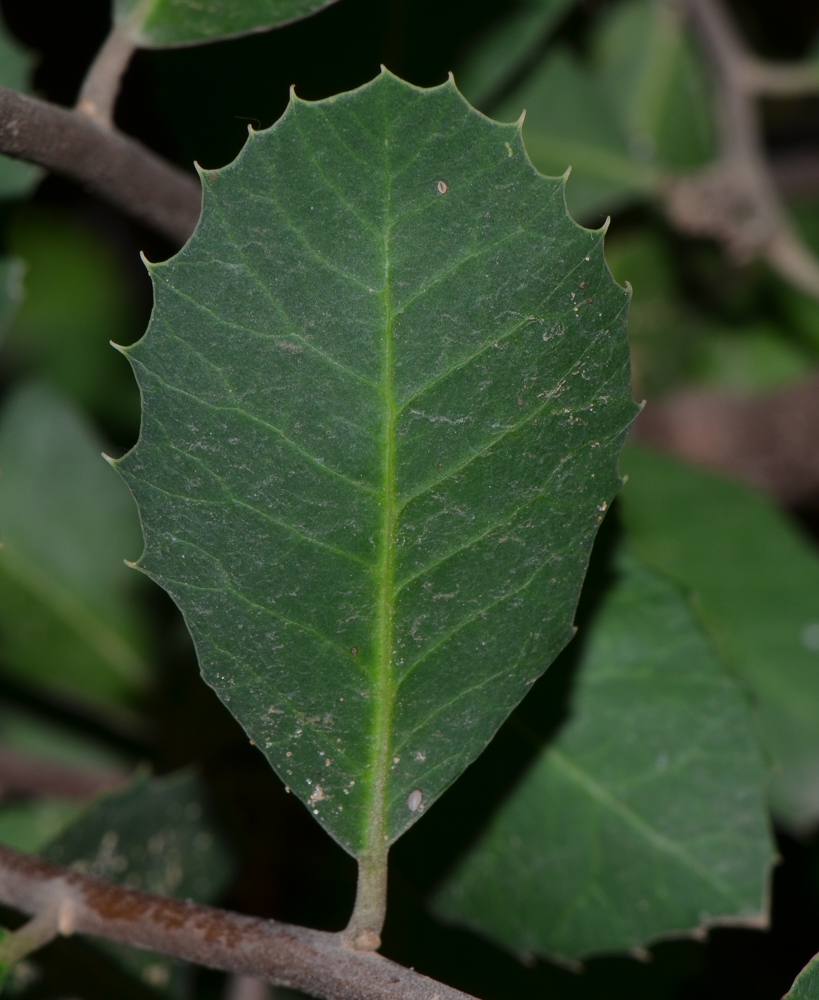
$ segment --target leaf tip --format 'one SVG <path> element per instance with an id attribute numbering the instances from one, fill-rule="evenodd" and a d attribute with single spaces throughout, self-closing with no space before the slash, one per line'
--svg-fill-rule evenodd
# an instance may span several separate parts
<path id="1" fill-rule="evenodd" d="M 112 457 L 108 455 L 104 452 L 101 453 L 103 459 L 113 468 L 116 469 L 120 462 L 120 460 Z"/>
<path id="2" fill-rule="evenodd" d="M 118 352 L 123 355 L 127 357 L 130 350 L 130 347 L 123 345 L 118 344 L 112 340 L 109 340 L 109 345 Z"/>
<path id="3" fill-rule="evenodd" d="M 524 108 L 519 118 L 515 124 L 518 130 L 521 132 L 526 118 L 527 111 L 528 110 Z"/>
<path id="4" fill-rule="evenodd" d="M 601 227 L 597 231 L 604 235 L 606 234 L 610 226 L 611 222 L 611 217 L 609 214 Z"/>

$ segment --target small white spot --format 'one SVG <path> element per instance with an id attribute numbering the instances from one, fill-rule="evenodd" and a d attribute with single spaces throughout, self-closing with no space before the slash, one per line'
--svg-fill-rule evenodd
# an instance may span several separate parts
<path id="1" fill-rule="evenodd" d="M 418 789 L 414 789 L 409 795 L 407 801 L 407 807 L 412 812 L 416 812 L 421 808 L 423 800 L 422 792 Z"/>
<path id="2" fill-rule="evenodd" d="M 448 185 L 442 180 L 437 181 L 437 190 L 439 194 L 444 195 L 448 192 Z"/>
<path id="3" fill-rule="evenodd" d="M 805 648 L 811 651 L 819 651 L 819 622 L 814 622 L 806 625 L 803 629 L 801 635 L 801 641 Z"/>

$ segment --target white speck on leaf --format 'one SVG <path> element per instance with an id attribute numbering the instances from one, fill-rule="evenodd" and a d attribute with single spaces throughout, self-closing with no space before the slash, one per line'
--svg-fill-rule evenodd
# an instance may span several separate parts
<path id="1" fill-rule="evenodd" d="M 418 789 L 414 789 L 409 795 L 407 801 L 407 807 L 412 812 L 417 812 L 421 808 L 423 800 L 422 792 Z"/>

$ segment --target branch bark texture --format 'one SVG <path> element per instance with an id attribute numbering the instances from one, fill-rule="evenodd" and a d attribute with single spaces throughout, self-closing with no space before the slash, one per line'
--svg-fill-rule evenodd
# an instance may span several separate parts
<path id="1" fill-rule="evenodd" d="M 0 903 L 33 916 L 59 905 L 62 914 L 61 931 L 86 934 L 153 951 L 196 964 L 263 979 L 275 985 L 288 986 L 323 1000 L 470 1000 L 468 995 L 399 965 L 373 952 L 362 952 L 343 946 L 341 935 L 319 931 L 156 896 L 75 873 L 5 847 L 0 847 Z"/>
<path id="2" fill-rule="evenodd" d="M 201 199 L 199 182 L 132 139 L 113 129 L 102 126 L 87 116 L 0 86 L 0 153 L 36 163 L 73 180 L 175 243 L 181 244 L 191 235 L 199 216 Z"/>

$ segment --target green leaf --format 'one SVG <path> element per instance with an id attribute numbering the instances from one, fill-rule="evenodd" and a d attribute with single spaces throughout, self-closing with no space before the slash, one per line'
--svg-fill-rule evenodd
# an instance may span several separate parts
<path id="1" fill-rule="evenodd" d="M 0 961 L 0 993 L 3 992 L 3 989 L 6 984 L 12 967 L 12 963 L 7 961 Z M 6 940 L 12 932 L 6 928 L 0 926 L 0 943 Z"/>
<path id="2" fill-rule="evenodd" d="M 30 206 L 15 219 L 8 235 L 10 249 L 18 256 L 25 270 L 26 297 L 10 325 L 7 344 L 16 365 L 31 370 L 107 423 L 136 428 L 139 414 L 139 398 L 126 362 L 110 349 L 110 341 L 129 343 L 141 333 L 133 318 L 137 310 L 129 276 L 108 242 L 99 233 L 68 216 L 38 205 Z"/>
<path id="3" fill-rule="evenodd" d="M 336 1 L 334 0 L 236 0 L 208 0 L 207 4 L 196 3 L 191 0 L 113 0 L 114 21 L 125 28 L 139 47 L 156 48 L 203 43 L 279 27 L 303 19 Z"/>
<path id="4" fill-rule="evenodd" d="M 0 655 L 4 669 L 34 681 L 100 701 L 123 702 L 145 685 L 149 677 L 140 630 L 141 621 L 128 595 L 134 583 L 122 559 L 138 550 L 139 529 L 133 501 L 100 456 L 102 442 L 74 407 L 45 387 L 30 385 L 13 392 L 0 416 L 0 519 L 3 546 L 0 550 Z"/>
<path id="5" fill-rule="evenodd" d="M 8 327 L 12 320 L 20 303 L 24 297 L 24 285 L 23 281 L 25 270 L 23 262 L 18 257 L 9 256 L 0 258 L 0 343 L 2 343 Z"/>
<path id="6" fill-rule="evenodd" d="M 630 447 L 623 453 L 622 466 L 630 478 L 622 498 L 625 525 L 636 549 L 647 561 L 696 594 L 696 608 L 722 656 L 752 694 L 759 737 L 773 767 L 769 800 L 777 820 L 798 832 L 819 823 L 819 563 L 813 547 L 773 504 L 749 488 L 644 449 Z"/>
<path id="7" fill-rule="evenodd" d="M 382 854 L 485 747 L 503 720 L 572 635 L 573 614 L 596 528 L 620 483 L 615 458 L 633 416 L 625 326 L 628 294 L 613 282 L 602 257 L 603 234 L 578 228 L 565 214 L 562 182 L 538 176 L 527 160 L 518 127 L 495 124 L 470 108 L 451 83 L 427 91 L 385 73 L 357 91 L 312 104 L 294 98 L 277 126 L 252 136 L 234 165 L 204 175 L 204 215 L 190 243 L 171 262 L 151 266 L 157 302 L 147 337 L 128 351 L 144 397 L 140 444 L 118 465 L 139 503 L 147 546 L 139 566 L 172 594 L 193 633 L 204 675 L 280 775 L 332 835 L 355 856 Z"/>
<path id="8" fill-rule="evenodd" d="M 571 166 L 572 176 L 567 188 L 567 204 L 575 217 L 588 217 L 604 205 L 608 210 L 653 192 L 660 178 L 651 164 L 635 164 L 629 153 L 628 139 L 624 127 L 607 102 L 602 86 L 594 75 L 568 50 L 558 49 L 547 56 L 526 81 L 493 112 L 493 116 L 504 121 L 517 120 L 525 108 L 524 134 L 527 148 L 537 169 L 547 173 L 562 174 Z"/>
<path id="9" fill-rule="evenodd" d="M 0 18 L 0 85 L 27 94 L 30 90 L 30 83 L 34 65 L 34 56 L 10 35 L 6 26 Z M 0 156 L 0 199 L 20 198 L 26 196 L 43 175 L 42 169 L 17 159 Z"/>
<path id="10" fill-rule="evenodd" d="M 233 860 L 217 829 L 209 819 L 206 792 L 199 779 L 189 772 L 180 772 L 157 780 L 143 770 L 127 787 L 99 798 L 79 819 L 41 852 L 50 861 L 104 879 L 156 894 L 213 904 L 231 881 Z M 159 955 L 99 940 L 94 944 L 123 969 L 169 996 L 185 996 L 189 968 Z"/>
<path id="11" fill-rule="evenodd" d="M 819 1000 L 819 956 L 814 956 L 795 981 L 791 989 L 782 1000 Z"/>
<path id="12" fill-rule="evenodd" d="M 504 121 L 514 120 L 526 109 L 524 136 L 535 165 L 545 172 L 562 173 L 570 166 L 573 174 L 567 189 L 569 209 L 578 217 L 589 217 L 600 211 L 609 212 L 639 198 L 657 195 L 665 170 L 691 169 L 704 163 L 714 153 L 713 128 L 706 77 L 698 57 L 684 31 L 679 13 L 663 0 L 633 0 L 615 6 L 593 32 L 590 61 L 582 62 L 566 50 L 552 51 L 492 115 Z"/>
<path id="13" fill-rule="evenodd" d="M 498 94 L 503 88 L 530 60 L 549 33 L 575 4 L 577 0 L 527 0 L 514 13 L 499 24 L 491 27 L 468 54 L 456 73 L 459 89 L 474 106 L 482 106 Z"/>
<path id="14" fill-rule="evenodd" d="M 574 960 L 586 954 L 640 948 L 653 938 L 694 931 L 714 921 L 765 926 L 767 876 L 775 855 L 766 821 L 763 791 L 764 771 L 743 695 L 723 667 L 680 591 L 625 552 L 618 558 L 618 578 L 597 611 L 585 639 L 569 723 L 541 755 L 491 821 L 490 826 L 438 893 L 433 905 L 441 916 L 479 931 L 515 951 Z"/>
<path id="15" fill-rule="evenodd" d="M 635 164 L 655 163 L 665 168 L 688 170 L 704 165 L 716 152 L 711 97 L 707 82 L 708 76 L 697 48 L 688 37 L 682 12 L 664 0 L 629 0 L 614 7 L 602 23 L 593 41 L 592 61 L 606 99 L 619 118 L 626 134 L 631 157 Z"/>

